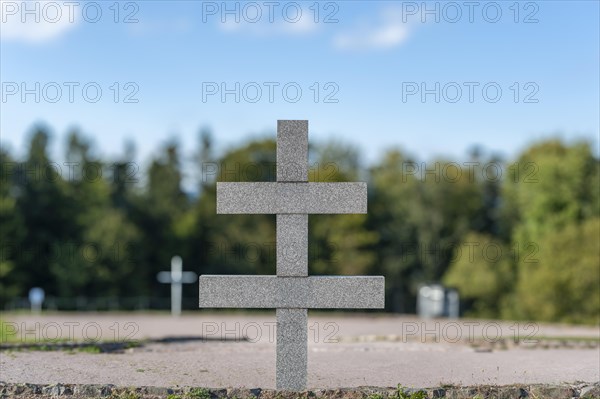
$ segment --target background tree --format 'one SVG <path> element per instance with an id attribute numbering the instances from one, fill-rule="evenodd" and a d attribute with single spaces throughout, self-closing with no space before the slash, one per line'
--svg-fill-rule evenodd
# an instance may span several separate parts
<path id="1" fill-rule="evenodd" d="M 362 275 L 372 273 L 376 258 L 373 250 L 378 240 L 377 232 L 367 229 L 368 214 L 361 214 L 339 215 L 309 215 L 309 274 L 347 275 Z M 309 182 L 337 182 L 358 181 L 367 177 L 363 175 L 361 165 L 359 151 L 350 144 L 338 141 L 331 141 L 316 147 L 311 148 L 309 175 Z"/>
<path id="2" fill-rule="evenodd" d="M 573 255 L 568 265 L 563 257 L 552 258 L 556 250 L 558 232 L 565 231 L 573 237 L 583 228 L 579 225 L 600 216 L 599 160 L 593 155 L 590 143 L 565 144 L 557 139 L 534 144 L 519 156 L 511 167 L 513 176 L 505 181 L 503 188 L 504 211 L 513 221 L 512 246 L 520 251 L 515 265 L 517 272 L 516 289 L 503 313 L 507 317 L 546 320 L 550 317 L 565 317 L 560 309 L 573 309 L 586 306 L 578 295 L 571 293 L 552 296 L 544 290 L 540 291 L 540 276 L 547 279 L 550 287 L 552 271 L 556 271 L 555 265 L 566 267 L 556 279 L 563 281 L 594 277 L 589 275 L 574 277 L 586 267 L 585 250 L 579 258 L 576 248 L 582 248 L 579 243 L 574 245 L 568 253 Z M 590 250 L 596 252 L 595 267 L 600 267 L 597 236 L 593 239 L 579 236 L 582 241 L 591 244 Z M 588 289 L 583 291 L 587 297 L 598 293 Z M 579 316 L 572 315 L 573 320 Z"/>
<path id="3" fill-rule="evenodd" d="M 58 284 L 49 264 L 60 255 L 59 251 L 62 244 L 69 241 L 80 233 L 73 198 L 69 195 L 67 183 L 63 179 L 61 165 L 51 161 L 48 154 L 49 134 L 45 128 L 37 127 L 32 134 L 26 159 L 17 167 L 15 191 L 16 197 L 15 209 L 23 220 L 24 232 L 18 248 L 17 272 L 23 291 L 35 286 L 43 287 L 49 295 L 58 295 L 62 289 Z"/>
<path id="4" fill-rule="evenodd" d="M 21 191 L 17 179 L 19 175 L 17 171 L 19 165 L 5 149 L 0 149 L 1 182 L 0 187 L 0 303 L 6 303 L 10 298 L 18 295 L 25 290 L 25 285 L 28 277 L 21 261 L 20 255 L 25 233 L 25 226 L 22 216 L 17 207 L 17 199 Z"/>
<path id="5" fill-rule="evenodd" d="M 204 251 L 205 262 L 200 266 L 203 273 L 237 274 L 275 274 L 275 215 L 216 215 L 216 184 L 212 184 L 204 189 L 197 205 L 198 226 L 205 228 L 204 239 L 200 244 L 200 250 Z M 210 178 L 216 181 L 244 182 L 259 181 L 276 181 L 275 165 L 276 151 L 275 141 L 270 139 L 252 141 L 242 147 L 231 149 L 211 165 Z"/>
<path id="6" fill-rule="evenodd" d="M 138 256 L 133 256 L 134 261 L 138 262 L 136 270 L 137 278 L 145 285 L 139 289 L 147 293 L 159 292 L 163 297 L 169 295 L 169 286 L 156 282 L 156 274 L 160 271 L 170 269 L 171 258 L 177 254 L 181 254 L 184 247 L 182 238 L 177 235 L 177 225 L 190 206 L 190 200 L 184 191 L 182 185 L 183 177 L 181 156 L 178 144 L 172 140 L 162 147 L 157 155 L 152 160 L 145 175 L 146 180 L 144 189 L 140 195 L 136 196 L 130 217 L 134 224 L 141 233 L 139 241 L 134 241 L 130 251 L 140 252 Z M 127 234 L 135 235 L 133 230 Z"/>
<path id="7" fill-rule="evenodd" d="M 378 271 L 386 276 L 389 309 L 400 312 L 415 312 L 417 288 L 422 284 L 441 280 L 449 265 L 455 248 L 469 231 L 488 233 L 497 229 L 495 219 L 498 197 L 499 177 L 488 178 L 482 173 L 482 162 L 475 159 L 469 164 L 438 160 L 428 163 L 420 163 L 395 149 L 387 153 L 382 162 L 371 169 L 370 228 L 376 231 L 381 239 L 376 247 Z M 483 165 L 495 162 L 494 158 Z"/>
<path id="8" fill-rule="evenodd" d="M 579 224 L 571 224 L 562 229 L 545 235 L 540 241 L 539 261 L 523 268 L 519 281 L 519 288 L 516 302 L 524 317 L 535 320 L 548 320 L 575 323 L 598 324 L 600 320 L 600 269 L 598 249 L 598 242 L 600 235 L 600 218 L 591 218 Z"/>
<path id="9" fill-rule="evenodd" d="M 600 162 L 589 143 L 564 143 L 558 139 L 534 143 L 515 159 L 505 163 L 475 147 L 465 160 L 436 159 L 425 163 L 399 150 L 388 150 L 381 160 L 367 169 L 361 161 L 361 151 L 349 143 L 337 141 L 311 143 L 309 151 L 309 181 L 367 181 L 369 185 L 367 215 L 322 215 L 309 217 L 309 269 L 311 274 L 383 274 L 386 278 L 386 305 L 388 311 L 414 313 L 417 290 L 421 284 L 440 281 L 459 289 L 465 314 L 482 317 L 497 317 L 597 324 L 600 310 L 599 284 Z M 168 269 L 172 255 L 183 256 L 185 270 L 216 274 L 275 274 L 275 215 L 216 215 L 216 181 L 276 181 L 276 143 L 272 138 L 251 140 L 216 155 L 209 129 L 202 129 L 195 154 L 184 153 L 174 139 L 162 146 L 143 171 L 136 162 L 133 143 L 114 163 L 100 156 L 93 141 L 74 129 L 67 137 L 64 161 L 56 162 L 50 156 L 48 130 L 40 126 L 32 132 L 27 153 L 21 160 L 1 148 L 2 185 L 0 189 L 0 306 L 8 306 L 17 298 L 24 298 L 31 287 L 40 285 L 60 308 L 76 309 L 88 298 L 87 309 L 109 299 L 114 307 L 168 307 L 169 287 L 156 282 L 156 272 Z M 197 308 L 197 285 L 184 286 L 185 308 Z M 184 164 L 191 158 L 196 170 L 194 187 L 184 186 Z M 150 299 L 150 304 L 127 302 L 131 298 Z"/>
<path id="10" fill-rule="evenodd" d="M 514 254 L 505 244 L 491 236 L 486 234 L 471 232 L 465 236 L 460 246 L 455 248 L 453 258 L 448 270 L 444 276 L 443 281 L 446 285 L 456 288 L 460 293 L 461 298 L 467 309 L 466 314 L 472 316 L 495 318 L 500 315 L 503 297 L 508 293 L 512 292 L 512 285 L 515 278 L 513 266 Z"/>

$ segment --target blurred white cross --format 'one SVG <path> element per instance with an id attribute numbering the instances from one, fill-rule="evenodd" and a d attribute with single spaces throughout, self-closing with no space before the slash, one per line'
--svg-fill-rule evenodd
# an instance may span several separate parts
<path id="1" fill-rule="evenodd" d="M 193 272 L 182 272 L 182 258 L 179 256 L 174 256 L 171 260 L 171 272 L 164 271 L 157 273 L 157 280 L 161 283 L 171 284 L 171 312 L 173 316 L 178 316 L 181 314 L 182 292 L 182 284 L 196 283 L 197 279 L 197 274 Z"/>

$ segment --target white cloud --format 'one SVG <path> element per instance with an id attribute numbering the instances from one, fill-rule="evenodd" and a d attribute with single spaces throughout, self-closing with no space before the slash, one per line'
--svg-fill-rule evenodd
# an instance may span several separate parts
<path id="1" fill-rule="evenodd" d="M 285 20 L 279 13 L 271 23 L 265 13 L 260 19 L 255 22 L 248 21 L 240 17 L 240 22 L 236 22 L 232 16 L 228 16 L 224 22 L 218 21 L 217 24 L 222 31 L 230 33 L 246 33 L 261 37 L 283 35 L 307 35 L 315 32 L 319 29 L 319 24 L 314 22 L 312 15 L 307 10 L 303 8 L 302 12 L 297 20 Z"/>
<path id="2" fill-rule="evenodd" d="M 193 24 L 190 18 L 186 17 L 180 17 L 178 18 L 164 18 L 159 20 L 144 18 L 143 22 L 131 24 L 127 24 L 130 33 L 136 36 L 142 36 L 155 34 L 158 35 L 162 35 L 166 32 L 180 34 L 187 34 L 191 32 L 193 28 Z"/>
<path id="3" fill-rule="evenodd" d="M 0 40 L 5 41 L 18 41 L 32 43 L 38 43 L 47 42 L 58 38 L 77 25 L 76 12 L 69 14 L 69 9 L 62 7 L 60 2 L 48 2 L 44 1 L 27 3 L 11 1 L 0 0 Z M 33 13 L 23 14 L 23 7 L 27 7 Z M 22 22 L 22 18 L 25 18 L 25 22 Z"/>
<path id="4" fill-rule="evenodd" d="M 302 19 L 299 21 L 294 23 L 282 22 L 275 22 L 271 23 L 267 22 L 262 22 L 252 23 L 242 22 L 238 23 L 230 21 L 223 23 L 219 23 L 219 26 L 222 31 L 230 33 L 234 33 L 251 34 L 256 36 L 267 37 L 277 36 L 282 34 L 299 36 L 311 34 L 317 30 L 318 26 L 313 22 Z"/>
<path id="5" fill-rule="evenodd" d="M 333 39 L 333 46 L 341 50 L 356 50 L 385 49 L 398 46 L 404 43 L 408 38 L 410 31 L 408 24 L 401 22 L 401 15 L 399 9 L 389 8 L 382 12 L 377 22 L 363 22 L 356 28 L 351 31 L 338 33 Z"/>
<path id="6" fill-rule="evenodd" d="M 303 34 L 309 34 L 317 30 L 318 26 L 311 17 L 307 16 L 303 16 L 298 22 L 292 23 L 280 22 L 279 25 L 283 30 L 289 33 L 302 35 Z"/>

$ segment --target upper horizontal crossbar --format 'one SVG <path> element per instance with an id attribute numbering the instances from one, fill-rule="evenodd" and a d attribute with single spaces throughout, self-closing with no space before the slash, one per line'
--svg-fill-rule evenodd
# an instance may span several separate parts
<path id="1" fill-rule="evenodd" d="M 217 182 L 217 214 L 350 214 L 367 213 L 367 185 L 363 182 L 341 183 L 292 183 L 258 182 L 247 183 L 237 182 Z"/>

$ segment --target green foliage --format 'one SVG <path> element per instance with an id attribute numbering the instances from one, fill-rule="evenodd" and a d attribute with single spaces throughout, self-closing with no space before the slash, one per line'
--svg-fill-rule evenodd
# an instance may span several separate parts
<path id="1" fill-rule="evenodd" d="M 0 320 L 0 343 L 4 344 L 5 343 L 18 342 L 18 341 L 13 333 L 12 328 L 10 330 L 6 322 L 1 319 Z"/>
<path id="2" fill-rule="evenodd" d="M 0 303 L 5 302 L 10 298 L 19 294 L 21 277 L 17 267 L 17 262 L 15 250 L 22 241 L 24 234 L 24 227 L 22 215 L 17 208 L 17 189 L 13 183 L 15 177 L 11 176 L 15 168 L 15 163 L 11 156 L 4 149 L 0 149 L 0 164 L 2 174 L 0 188 L 0 267 Z"/>
<path id="3" fill-rule="evenodd" d="M 409 391 L 405 391 L 405 389 L 400 385 L 398 385 L 396 392 L 393 398 L 396 399 L 427 399 L 427 396 L 428 397 L 426 392 L 421 390 L 410 393 Z"/>
<path id="4" fill-rule="evenodd" d="M 115 393 L 111 394 L 110 398 L 113 399 L 139 399 L 141 398 L 140 394 L 137 393 L 133 391 L 122 391 L 124 392 Z"/>
<path id="5" fill-rule="evenodd" d="M 189 392 L 185 395 L 185 399 L 210 399 L 211 395 L 209 390 L 205 388 L 191 388 Z"/>
<path id="6" fill-rule="evenodd" d="M 338 275 L 381 274 L 386 277 L 386 310 L 408 313 L 414 312 L 417 289 L 423 283 L 442 281 L 459 289 L 466 313 L 473 316 L 522 318 L 598 324 L 599 299 L 598 222 L 600 215 L 600 164 L 590 145 L 549 140 L 533 144 L 514 160 L 505 162 L 476 150 L 468 155 L 470 164 L 443 159 L 422 163 L 402 151 L 393 148 L 367 170 L 361 162 L 360 150 L 346 142 L 311 143 L 309 181 L 368 181 L 368 215 L 321 215 L 309 217 L 309 273 Z M 1 148 L 0 225 L 0 308 L 16 297 L 26 297 L 30 287 L 41 286 L 49 298 L 58 297 L 75 308 L 78 298 L 169 297 L 169 287 L 156 281 L 156 272 L 168 269 L 172 255 L 182 255 L 185 269 L 202 274 L 275 274 L 275 215 L 216 215 L 216 181 L 274 181 L 276 177 L 276 142 L 272 139 L 256 139 L 232 148 L 215 157 L 209 131 L 201 131 L 198 149 L 194 150 L 192 170 L 184 167 L 184 160 L 190 159 L 175 140 L 169 141 L 154 154 L 144 171 L 137 165 L 132 144 L 114 163 L 99 157 L 94 143 L 75 130 L 68 137 L 64 159 L 74 168 L 63 167 L 60 174 L 51 165 L 62 165 L 49 157 L 50 135 L 45 127 L 34 128 L 25 157 L 16 160 L 7 150 Z M 503 165 L 502 179 L 489 178 L 488 164 Z M 184 176 L 195 178 L 195 192 L 184 191 Z M 183 297 L 196 298 L 198 286 L 185 285 Z"/>
<path id="7" fill-rule="evenodd" d="M 309 273 L 315 274 L 356 275 L 371 273 L 376 259 L 373 249 L 378 240 L 378 233 L 367 228 L 368 217 L 364 214 L 353 215 L 309 215 Z M 355 181 L 359 179 L 358 175 L 360 166 L 358 151 L 352 147 L 341 143 L 331 142 L 316 150 L 316 160 L 309 172 L 309 181 L 322 182 L 332 182 Z"/>
<path id="8" fill-rule="evenodd" d="M 517 292 L 519 316 L 534 320 L 549 320 L 576 323 L 598 324 L 600 320 L 600 264 L 598 247 L 600 234 L 600 218 L 592 218 L 580 224 L 571 224 L 555 232 L 546 234 L 539 242 L 538 262 L 521 264 L 520 276 Z"/>
<path id="9" fill-rule="evenodd" d="M 89 346 L 84 346 L 77 348 L 77 351 L 87 353 L 91 353 L 95 354 L 102 353 L 102 349 L 99 346 L 93 345 Z"/>
<path id="10" fill-rule="evenodd" d="M 599 201 L 600 197 L 600 162 L 594 157 L 590 143 L 577 143 L 570 146 L 556 140 L 552 140 L 535 144 L 523 153 L 509 168 L 509 178 L 505 179 L 503 189 L 503 196 L 505 200 L 504 213 L 513 218 L 514 230 L 513 239 L 520 242 L 537 242 L 545 233 L 559 229 L 573 223 L 578 223 L 585 219 L 600 215 Z"/>
<path id="11" fill-rule="evenodd" d="M 501 310 L 500 306 L 503 295 L 511 290 L 511 285 L 515 278 L 513 269 L 514 253 L 501 242 L 489 235 L 471 232 L 466 235 L 461 245 L 455 248 L 453 259 L 444 277 L 444 283 L 457 289 L 464 300 L 473 301 L 473 305 L 470 311 L 475 315 L 490 317 L 497 317 Z"/>
<path id="12" fill-rule="evenodd" d="M 216 192 L 215 181 L 275 181 L 275 142 L 271 140 L 260 140 L 232 150 L 224 154 L 221 159 L 207 163 L 215 170 L 214 174 L 203 171 L 202 178 L 205 186 L 193 209 L 185 216 L 179 227 L 182 235 L 186 236 L 187 249 L 186 254 L 193 264 L 203 265 L 203 273 L 226 274 L 275 274 L 275 215 L 216 215 Z"/>
<path id="13" fill-rule="evenodd" d="M 482 174 L 480 170 L 457 172 L 457 168 L 447 161 L 440 160 L 422 165 L 396 149 L 388 152 L 380 164 L 371 169 L 371 192 L 369 200 L 369 215 L 371 228 L 379 233 L 380 240 L 375 249 L 377 256 L 377 272 L 386 275 L 387 302 L 393 311 L 414 312 L 416 293 L 420 284 L 441 280 L 453 256 L 453 247 L 460 243 L 465 234 L 471 230 L 491 233 L 495 231 L 493 216 L 496 211 L 497 182 L 482 181 Z M 426 169 L 436 172 L 426 174 Z"/>
<path id="14" fill-rule="evenodd" d="M 588 143 L 577 143 L 570 145 L 554 140 L 535 144 L 521 155 L 514 165 L 511 178 L 506 180 L 503 188 L 504 206 L 502 210 L 513 226 L 511 238 L 513 248 L 520 248 L 520 255 L 515 263 L 516 271 L 515 290 L 504 297 L 503 316 L 512 318 L 598 323 L 598 270 L 600 266 L 598 233 L 595 220 L 600 216 L 600 164 Z"/>

